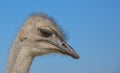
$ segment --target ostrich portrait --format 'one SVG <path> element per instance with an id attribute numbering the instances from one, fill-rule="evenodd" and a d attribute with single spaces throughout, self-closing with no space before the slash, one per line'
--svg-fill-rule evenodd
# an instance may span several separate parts
<path id="1" fill-rule="evenodd" d="M 66 41 L 62 31 L 59 29 L 57 24 L 51 18 L 46 15 L 42 14 L 35 14 L 31 16 L 26 20 L 26 21 L 18 33 L 16 37 L 10 50 L 9 55 L 7 66 L 6 73 L 29 73 L 29 71 L 31 64 L 35 57 L 40 56 L 46 54 L 53 53 L 57 53 L 65 55 L 68 55 L 74 58 L 74 59 L 78 59 L 79 57 L 79 55 L 74 51 L 70 45 L 68 45 Z"/>

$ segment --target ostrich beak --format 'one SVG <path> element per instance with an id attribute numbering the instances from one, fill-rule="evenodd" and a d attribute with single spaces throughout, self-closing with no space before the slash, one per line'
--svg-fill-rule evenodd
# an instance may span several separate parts
<path id="1" fill-rule="evenodd" d="M 49 40 L 37 40 L 37 42 L 41 42 L 41 41 L 52 44 L 53 45 L 57 47 L 57 49 L 55 50 L 57 50 L 61 53 L 65 55 L 68 55 L 75 59 L 79 59 L 80 57 L 74 49 L 64 41 L 65 42 L 61 42 L 57 43 Z"/>
<path id="2" fill-rule="evenodd" d="M 60 52 L 63 54 L 68 55 L 75 59 L 81 58 L 80 57 L 74 49 L 69 45 L 65 42 L 63 42 L 60 44 L 55 45 L 58 47 Z"/>

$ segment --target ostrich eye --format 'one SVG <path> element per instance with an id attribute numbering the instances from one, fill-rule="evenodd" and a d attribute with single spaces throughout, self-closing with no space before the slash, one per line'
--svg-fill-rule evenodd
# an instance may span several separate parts
<path id="1" fill-rule="evenodd" d="M 53 34 L 52 33 L 50 30 L 41 28 L 38 28 L 38 33 L 43 36 L 45 37 L 49 37 Z"/>

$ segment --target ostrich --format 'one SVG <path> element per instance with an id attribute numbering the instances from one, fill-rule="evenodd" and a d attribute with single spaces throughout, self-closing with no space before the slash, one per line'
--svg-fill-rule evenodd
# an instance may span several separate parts
<path id="1" fill-rule="evenodd" d="M 36 56 L 40 56 L 46 54 L 53 53 L 57 53 L 71 56 L 72 57 L 75 59 L 78 59 L 79 57 L 79 56 L 75 51 L 75 50 L 71 49 L 73 48 L 69 46 L 65 40 L 64 36 L 62 32 L 58 27 L 56 23 L 50 18 L 46 15 L 42 14 L 37 14 L 33 15 L 28 18 L 23 26 L 16 37 L 10 51 L 8 61 L 6 73 L 29 73 L 29 71 L 31 64 L 33 60 Z"/>

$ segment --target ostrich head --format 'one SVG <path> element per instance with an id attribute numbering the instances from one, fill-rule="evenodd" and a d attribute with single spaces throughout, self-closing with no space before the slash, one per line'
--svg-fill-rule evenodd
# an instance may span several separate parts
<path id="1" fill-rule="evenodd" d="M 73 48 L 69 46 L 65 40 L 64 36 L 62 32 L 58 27 L 56 23 L 50 18 L 44 15 L 40 14 L 36 15 L 34 15 L 29 18 L 23 26 L 18 35 L 17 38 L 20 42 L 20 46 L 25 47 L 27 47 L 33 56 L 38 56 L 50 53 L 58 53 L 71 56 L 72 57 L 76 59 L 80 58 L 79 57 L 79 55 L 74 51 L 76 50 L 71 49 Z"/>

